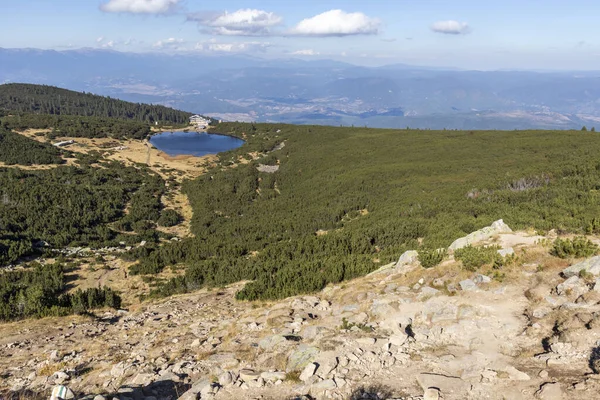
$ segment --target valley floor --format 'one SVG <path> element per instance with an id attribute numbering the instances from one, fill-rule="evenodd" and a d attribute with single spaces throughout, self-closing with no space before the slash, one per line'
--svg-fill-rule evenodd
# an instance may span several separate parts
<path id="1" fill-rule="evenodd" d="M 24 393 L 25 398 L 48 393 L 54 385 L 65 384 L 82 399 L 289 399 L 293 398 L 338 399 L 437 399 L 440 394 L 445 399 L 591 399 L 600 392 L 600 286 L 591 274 L 566 280 L 559 273 L 572 262 L 550 256 L 542 238 L 522 232 L 498 235 L 491 240 L 505 248 L 513 247 L 518 259 L 515 265 L 496 271 L 482 271 L 493 278 L 466 271 L 452 259 L 433 269 L 409 265 L 386 268 L 369 276 L 326 288 L 320 293 L 267 303 L 238 302 L 233 298 L 242 283 L 218 290 L 206 290 L 131 307 L 128 311 L 97 313 L 97 318 L 77 316 L 23 321 L 0 325 L 0 390 Z"/>

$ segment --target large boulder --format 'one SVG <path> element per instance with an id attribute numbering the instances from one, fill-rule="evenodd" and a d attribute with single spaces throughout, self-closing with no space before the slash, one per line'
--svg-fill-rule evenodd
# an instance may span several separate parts
<path id="1" fill-rule="evenodd" d="M 476 231 L 471 233 L 464 237 L 458 239 L 453 242 L 449 247 L 449 251 L 452 252 L 458 249 L 462 248 L 481 242 L 490 238 L 498 234 L 505 233 L 509 233 L 513 230 L 501 220 L 496 221 L 489 226 Z"/>
<path id="2" fill-rule="evenodd" d="M 409 272 L 415 269 L 418 265 L 418 252 L 414 250 L 410 250 L 403 253 L 396 264 L 395 268 L 400 271 L 398 272 L 405 273 Z"/>
<path id="3" fill-rule="evenodd" d="M 286 368 L 286 372 L 300 371 L 304 369 L 307 365 L 313 361 L 320 351 L 315 347 L 309 346 L 304 344 L 299 346 L 297 350 L 290 354 L 287 364 Z"/>
<path id="4" fill-rule="evenodd" d="M 584 271 L 595 276 L 600 276 L 600 256 L 596 256 L 573 265 L 563 270 L 562 272 L 565 277 L 568 278 L 579 275 L 582 271 Z"/>

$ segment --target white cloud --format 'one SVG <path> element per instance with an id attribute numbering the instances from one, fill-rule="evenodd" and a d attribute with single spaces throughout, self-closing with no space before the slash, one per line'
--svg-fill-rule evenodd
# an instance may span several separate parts
<path id="1" fill-rule="evenodd" d="M 197 22 L 203 29 L 209 33 L 218 35 L 239 36 L 266 36 L 271 34 L 271 28 L 281 24 L 283 19 L 274 13 L 256 9 L 241 9 L 231 13 L 227 12 L 216 14 L 210 14 L 204 13 L 192 14 L 188 16 L 188 20 Z"/>
<path id="2" fill-rule="evenodd" d="M 304 19 L 291 30 L 290 34 L 304 36 L 338 36 L 361 35 L 378 34 L 381 23 L 378 19 L 369 17 L 360 12 L 348 13 L 338 9 L 328 11 L 310 18 Z"/>
<path id="3" fill-rule="evenodd" d="M 99 48 L 109 49 L 113 48 L 120 43 L 114 40 L 107 40 L 105 37 L 101 36 L 96 39 L 96 43 Z"/>
<path id="4" fill-rule="evenodd" d="M 265 52 L 267 48 L 273 46 L 267 42 L 244 42 L 222 43 L 212 39 L 206 42 L 200 42 L 196 44 L 195 49 L 199 51 L 209 52 L 234 53 L 257 52 Z"/>
<path id="5" fill-rule="evenodd" d="M 114 13 L 154 14 L 164 14 L 174 10 L 180 0 L 109 0 L 108 2 L 100 5 L 100 9 L 105 12 Z"/>
<path id="6" fill-rule="evenodd" d="M 304 49 L 302 50 L 298 50 L 291 53 L 292 55 L 311 56 L 315 56 L 321 54 L 312 49 Z"/>
<path id="7" fill-rule="evenodd" d="M 460 22 L 452 20 L 446 21 L 439 21 L 432 24 L 431 29 L 435 32 L 445 34 L 452 34 L 456 35 L 463 34 L 468 34 L 471 30 L 468 24 L 464 22 Z"/>
<path id="8" fill-rule="evenodd" d="M 181 49 L 181 45 L 185 43 L 185 40 L 181 39 L 173 38 L 169 38 L 165 40 L 160 40 L 154 43 L 153 47 L 160 49 L 170 49 L 174 50 Z"/>

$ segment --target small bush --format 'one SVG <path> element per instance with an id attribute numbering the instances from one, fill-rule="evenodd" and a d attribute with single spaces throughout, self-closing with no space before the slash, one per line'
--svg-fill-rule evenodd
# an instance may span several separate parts
<path id="1" fill-rule="evenodd" d="M 484 247 L 474 247 L 470 245 L 469 246 L 456 250 L 454 254 L 456 260 L 460 260 L 464 268 L 469 271 L 475 271 L 484 265 L 501 266 L 503 262 L 503 257 L 498 252 L 499 248 L 498 246 Z"/>
<path id="2" fill-rule="evenodd" d="M 554 242 L 554 244 L 550 254 L 560 258 L 574 258 L 589 257 L 598 254 L 599 248 L 600 247 L 584 237 L 577 237 L 573 239 L 564 239 L 557 238 Z"/>
<path id="3" fill-rule="evenodd" d="M 443 260 L 447 253 L 446 249 L 422 249 L 418 251 L 418 258 L 420 263 L 422 267 L 428 269 L 436 266 L 440 264 Z"/>
<path id="4" fill-rule="evenodd" d="M 158 225 L 164 227 L 171 227 L 177 225 L 181 222 L 181 217 L 175 210 L 171 209 L 166 209 L 164 210 L 163 210 L 157 222 Z"/>

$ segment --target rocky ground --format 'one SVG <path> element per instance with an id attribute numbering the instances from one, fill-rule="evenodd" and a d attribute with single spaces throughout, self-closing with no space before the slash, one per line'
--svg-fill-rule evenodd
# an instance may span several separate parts
<path id="1" fill-rule="evenodd" d="M 78 398 L 93 399 L 404 399 L 592 399 L 600 395 L 600 258 L 577 264 L 580 260 L 562 260 L 549 255 L 546 239 L 523 232 L 512 233 L 497 226 L 466 237 L 454 247 L 473 242 L 496 243 L 516 256 L 514 264 L 498 270 L 466 271 L 452 258 L 434 269 L 421 269 L 410 252 L 394 264 L 363 278 L 326 288 L 323 292 L 270 303 L 237 302 L 233 297 L 241 284 L 217 290 L 206 290 L 90 317 L 47 318 L 0 325 L 0 389 L 28 398 L 47 398 L 53 386 L 64 385 Z"/>

